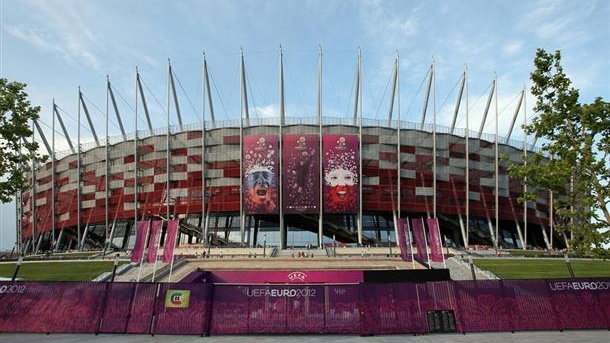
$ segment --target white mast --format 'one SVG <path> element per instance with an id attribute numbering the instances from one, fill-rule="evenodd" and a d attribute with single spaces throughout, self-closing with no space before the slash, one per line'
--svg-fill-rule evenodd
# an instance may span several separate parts
<path id="1" fill-rule="evenodd" d="M 318 45 L 318 82 L 317 105 L 317 113 L 319 129 L 319 201 L 319 208 L 318 231 L 318 245 L 319 249 L 323 249 L 323 191 L 322 193 L 323 186 L 323 142 L 323 119 L 322 114 L 323 88 L 323 79 L 322 81 L 323 73 L 322 46 Z"/>
<path id="2" fill-rule="evenodd" d="M 433 81 L 433 143 L 433 218 L 437 219 L 437 162 L 436 129 L 436 115 L 437 117 L 436 108 L 436 87 L 435 64 L 435 60 L 433 56 L 432 61 L 432 72 L 431 77 Z"/>
<path id="3" fill-rule="evenodd" d="M 464 246 L 467 250 L 469 247 L 469 237 L 470 215 L 470 201 L 469 160 L 470 160 L 469 155 L 470 155 L 469 150 L 469 93 L 468 70 L 467 65 L 465 65 L 464 77 L 465 83 L 466 99 L 465 97 L 466 105 L 466 122 L 465 145 L 465 153 L 466 191 L 466 229 Z"/>
<path id="4" fill-rule="evenodd" d="M 495 77 L 495 135 L 495 179 L 495 240 L 495 244 L 496 251 L 499 247 L 499 185 L 499 147 L 498 143 L 499 139 L 498 132 L 499 127 L 498 120 L 498 113 L 497 74 Z"/>
<path id="5" fill-rule="evenodd" d="M 362 55 L 360 48 L 358 49 L 357 68 L 357 87 L 356 92 L 357 96 L 356 100 L 355 113 L 358 117 L 359 141 L 359 189 L 358 219 L 357 223 L 358 239 L 358 244 L 362 246 L 363 220 L 362 222 L 363 217 L 362 188 L 363 179 L 362 170 L 362 146 L 363 148 L 362 139 L 362 71 L 362 67 L 361 63 Z"/>
<path id="6" fill-rule="evenodd" d="M 243 185 L 243 119 L 245 113 L 247 124 L 249 126 L 249 115 L 247 98 L 246 83 L 245 66 L 243 48 L 240 48 L 240 59 L 241 57 L 240 69 L 241 93 L 240 100 L 241 104 L 240 117 L 240 137 L 239 154 L 240 158 L 239 162 L 240 168 L 240 181 L 239 179 L 240 188 L 240 245 L 243 245 L 244 241 L 245 227 L 245 218 L 244 199 L 243 194 L 244 190 Z"/>
<path id="7" fill-rule="evenodd" d="M 55 139 L 55 114 L 54 116 L 55 108 L 55 101 L 53 98 L 52 105 L 52 142 L 51 161 L 52 165 L 51 198 L 51 219 L 52 223 L 51 246 L 51 253 L 53 253 L 56 247 L 55 237 L 56 221 L 56 172 Z"/>
<path id="8" fill-rule="evenodd" d="M 279 135 L 279 152 L 278 156 L 279 162 L 279 190 L 278 194 L 279 198 L 279 215 L 280 237 L 280 245 L 282 248 L 286 246 L 288 238 L 287 227 L 284 226 L 283 207 L 283 170 L 282 151 L 283 129 L 285 118 L 285 100 L 283 55 L 283 50 L 280 44 L 279 51 L 279 55 L 280 59 L 279 64 L 279 108 L 280 112 Z"/>

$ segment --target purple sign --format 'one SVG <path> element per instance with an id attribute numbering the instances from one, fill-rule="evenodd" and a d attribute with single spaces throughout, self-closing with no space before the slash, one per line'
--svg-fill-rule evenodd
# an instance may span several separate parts
<path id="1" fill-rule="evenodd" d="M 430 247 L 430 259 L 434 262 L 444 262 L 443 249 L 441 239 L 440 229 L 437 218 L 427 218 L 428 234 L 428 243 Z"/>
<path id="2" fill-rule="evenodd" d="M 292 284 L 307 283 L 360 283 L 364 280 L 362 271 L 354 270 L 268 270 L 246 271 L 232 270 L 234 271 L 210 271 L 212 283 L 249 283 L 253 284 L 266 283 L 288 283 Z"/>
<path id="3" fill-rule="evenodd" d="M 132 253 L 131 258 L 131 262 L 139 263 L 143 255 L 147 237 L 148 235 L 150 222 L 148 221 L 139 221 L 137 225 L 136 234 L 136 239 Z"/>
<path id="4" fill-rule="evenodd" d="M 358 211 L 359 201 L 360 164 L 359 143 L 357 135 L 324 134 L 323 138 L 324 160 L 324 210 L 328 213 L 353 213 Z"/>
<path id="5" fill-rule="evenodd" d="M 173 260 L 174 254 L 174 248 L 175 248 L 178 229 L 178 220 L 170 220 L 168 222 L 165 241 L 164 245 L 163 256 L 163 263 L 169 263 Z"/>
<path id="6" fill-rule="evenodd" d="M 283 189 L 284 195 L 283 199 L 284 213 L 319 213 L 319 136 L 314 134 L 286 134 L 283 138 L 283 168 L 284 172 Z"/>
<path id="7" fill-rule="evenodd" d="M 422 263 L 429 262 L 427 255 L 427 245 L 425 237 L 425 229 L 422 218 L 411 218 L 411 225 L 417 249 L 417 260 Z"/>
<path id="8" fill-rule="evenodd" d="M 248 135 L 243 137 L 243 171 L 244 197 L 245 207 L 248 214 L 273 214 L 278 213 L 278 139 L 276 135 Z"/>
<path id="9" fill-rule="evenodd" d="M 410 230 L 408 224 L 408 218 L 398 218 L 398 230 L 397 234 L 398 238 L 398 243 L 400 248 L 401 254 L 401 259 L 408 262 L 411 262 L 413 258 L 412 245 Z"/>
<path id="10" fill-rule="evenodd" d="M 590 279 L 450 281 L 421 283 L 360 284 L 326 284 L 240 285 L 201 283 L 111 283 L 89 282 L 0 282 L 0 332 L 84 333 L 188 334 L 193 335 L 251 333 L 332 333 L 355 334 L 428 333 L 428 311 L 453 311 L 455 315 L 455 329 L 459 332 L 488 332 L 501 331 L 591 329 L 606 330 L 610 325 L 610 278 Z M 168 307 L 166 300 L 168 292 L 190 293 L 189 305 L 182 307 Z"/>
<path id="11" fill-rule="evenodd" d="M 147 260 L 147 263 L 154 263 L 156 259 L 157 255 L 157 250 L 160 242 L 161 230 L 163 221 L 159 220 L 153 220 L 151 226 L 149 241 Z"/>

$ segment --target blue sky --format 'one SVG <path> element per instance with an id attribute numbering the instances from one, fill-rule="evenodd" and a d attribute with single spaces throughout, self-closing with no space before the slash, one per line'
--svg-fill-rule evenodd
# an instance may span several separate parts
<path id="1" fill-rule="evenodd" d="M 527 84 L 535 49 L 562 50 L 564 69 L 581 93 L 581 100 L 587 102 L 598 96 L 610 96 L 610 1 L 244 1 L 20 1 L 0 0 L 0 77 L 26 82 L 32 103 L 42 107 L 41 118 L 43 129 L 50 136 L 50 107 L 53 97 L 66 113 L 65 120 L 72 138 L 76 137 L 76 124 L 68 115 L 76 117 L 78 85 L 94 106 L 90 106 L 99 135 L 103 135 L 105 108 L 105 79 L 108 74 L 115 89 L 127 131 L 133 131 L 134 70 L 137 65 L 148 88 L 162 106 L 166 105 L 167 61 L 169 57 L 183 90 L 178 90 L 185 123 L 198 122 L 201 114 L 201 55 L 206 50 L 211 73 L 216 83 L 215 104 L 217 119 L 239 118 L 238 64 L 240 47 L 244 49 L 251 91 L 252 116 L 271 116 L 277 112 L 278 48 L 281 43 L 285 51 L 287 116 L 314 116 L 315 111 L 317 47 L 321 43 L 324 54 L 324 114 L 330 116 L 347 116 L 352 110 L 351 92 L 353 84 L 356 51 L 360 46 L 363 56 L 363 116 L 370 118 L 386 118 L 388 94 L 386 90 L 396 49 L 400 52 L 401 74 L 401 118 L 418 123 L 421 114 L 422 92 L 418 92 L 433 56 L 436 62 L 438 123 L 449 124 L 456 95 L 455 85 L 466 64 L 470 74 L 470 127 L 479 128 L 485 95 L 495 72 L 498 76 L 501 135 L 505 132 L 514 109 L 516 94 Z M 14 245 L 14 204 L 0 205 L 0 250 Z M 152 96 L 148 95 L 154 126 L 161 127 L 165 121 L 163 110 Z M 58 151 L 67 148 L 65 141 L 58 136 Z M 110 136 L 119 133 L 116 123 L 111 123 Z M 83 128 L 83 142 L 91 141 L 91 135 Z M 493 118 L 487 122 L 486 131 L 493 132 Z M 466 126 L 462 115 L 457 126 Z M 528 97 L 528 108 L 533 107 L 533 99 Z M 512 136 L 522 138 L 520 130 Z"/>

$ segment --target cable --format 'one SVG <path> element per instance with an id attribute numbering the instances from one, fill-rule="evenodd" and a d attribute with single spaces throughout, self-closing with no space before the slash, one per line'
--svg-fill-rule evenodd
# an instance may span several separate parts
<path id="1" fill-rule="evenodd" d="M 430 72 L 430 68 L 428 68 L 428 70 L 422 79 L 422 81 L 421 81 L 417 91 L 414 96 L 414 97 L 405 114 L 407 116 L 408 116 L 411 110 L 411 109 L 414 105 L 418 95 L 420 93 L 425 81 L 428 76 Z"/>
<path id="2" fill-rule="evenodd" d="M 392 79 L 392 75 L 390 75 L 386 84 L 383 94 L 381 98 L 375 115 L 375 119 L 377 119 L 379 114 L 379 112 L 383 103 L 383 99 L 384 100 L 387 93 L 387 90 Z M 389 100 L 392 101 L 393 99 Z"/>

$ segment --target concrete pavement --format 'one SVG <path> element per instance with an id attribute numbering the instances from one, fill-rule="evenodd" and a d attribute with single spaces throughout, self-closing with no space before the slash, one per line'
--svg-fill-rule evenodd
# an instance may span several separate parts
<path id="1" fill-rule="evenodd" d="M 609 342 L 610 335 L 609 331 L 566 331 L 562 332 L 552 331 L 544 332 L 540 331 L 509 333 L 505 332 L 499 333 L 445 334 L 425 335 L 421 336 L 405 335 L 394 335 L 363 337 L 356 336 L 334 335 L 319 336 L 315 335 L 275 336 L 259 336 L 255 335 L 241 336 L 214 336 L 210 337 L 188 336 L 161 336 L 139 335 L 100 335 L 96 336 L 92 334 L 0 334 L 0 342 L 5 343 L 96 343 L 100 342 L 115 343 L 121 342 L 132 343 L 158 342 L 171 343 L 242 343 L 246 342 L 265 343 L 284 343 L 288 342 L 305 343 L 321 342 L 330 343 L 362 343 L 366 342 L 385 343 L 474 343 L 482 342 L 489 343 L 585 343 L 605 343 Z"/>

